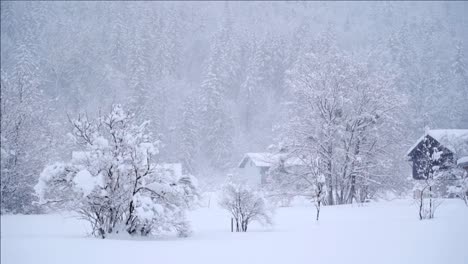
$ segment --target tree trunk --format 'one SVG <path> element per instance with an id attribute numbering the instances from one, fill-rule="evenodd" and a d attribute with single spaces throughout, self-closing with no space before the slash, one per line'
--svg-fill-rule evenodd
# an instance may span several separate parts
<path id="1" fill-rule="evenodd" d="M 244 220 L 243 222 L 242 220 L 242 232 L 247 232 L 248 224 L 248 220 Z"/>
<path id="2" fill-rule="evenodd" d="M 355 192 L 356 192 L 355 188 L 356 180 L 356 176 L 352 175 L 354 176 L 351 176 L 351 185 L 349 194 L 347 199 L 347 203 L 353 204 L 351 203 L 353 203 L 353 199 L 355 196 Z"/>
<path id="3" fill-rule="evenodd" d="M 331 143 L 328 147 L 328 151 L 327 164 L 327 170 L 328 178 L 327 176 L 328 190 L 328 205 L 332 205 L 334 204 L 333 189 L 333 179 L 332 166 L 333 166 L 331 158 L 332 152 L 332 148 Z"/>
<path id="4" fill-rule="evenodd" d="M 103 228 L 99 228 L 99 232 L 103 240 L 104 238 L 105 240 L 105 233 Z"/>
<path id="5" fill-rule="evenodd" d="M 429 219 L 432 219 L 433 217 L 433 212 L 432 197 L 432 186 L 430 186 L 429 189 Z"/>
<path id="6" fill-rule="evenodd" d="M 317 202 L 316 211 L 316 221 L 320 220 L 319 219 L 321 206 L 321 201 L 319 201 Z"/>
<path id="7" fill-rule="evenodd" d="M 423 218 L 422 213 L 423 207 L 423 203 L 422 192 L 421 194 L 419 206 L 419 215 L 421 221 Z"/>

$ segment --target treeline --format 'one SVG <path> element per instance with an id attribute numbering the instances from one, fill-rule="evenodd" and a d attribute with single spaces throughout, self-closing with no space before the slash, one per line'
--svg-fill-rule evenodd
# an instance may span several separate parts
<path id="1" fill-rule="evenodd" d="M 83 112 L 91 116 L 108 111 L 113 103 L 119 103 L 137 113 L 139 121 L 150 119 L 149 131 L 162 142 L 160 160 L 168 162 L 182 162 L 187 172 L 196 175 L 207 184 L 215 182 L 231 170 L 244 152 L 265 151 L 269 145 L 295 138 L 291 131 L 293 118 L 311 118 L 290 105 L 300 105 L 300 78 L 310 76 L 307 68 L 317 61 L 326 65 L 339 55 L 338 62 L 353 65 L 347 75 L 359 80 L 379 76 L 387 88 L 374 88 L 375 77 L 368 88 L 370 94 L 376 89 L 374 96 L 397 96 L 398 100 L 390 110 L 392 123 L 385 123 L 386 134 L 372 134 L 371 138 L 387 136 L 393 140 L 379 161 L 392 160 L 391 171 L 380 172 L 397 182 L 403 181 L 407 167 L 402 157 L 405 146 L 419 136 L 425 126 L 448 128 L 468 128 L 468 77 L 465 52 L 468 25 L 463 12 L 466 3 L 254 3 L 78 2 L 1 2 L 2 124 L 2 211 L 7 212 L 23 212 L 32 210 L 32 187 L 47 162 L 70 156 L 70 145 L 67 133 L 70 127 L 69 117 Z M 320 69 L 315 72 L 327 80 L 340 77 L 334 69 L 324 72 Z M 354 102 L 348 94 L 353 87 L 342 83 L 343 97 Z M 338 199 L 349 199 L 349 189 L 346 196 Z M 334 138 L 325 138 L 324 144 Z M 320 122 L 314 125 L 321 129 Z"/>

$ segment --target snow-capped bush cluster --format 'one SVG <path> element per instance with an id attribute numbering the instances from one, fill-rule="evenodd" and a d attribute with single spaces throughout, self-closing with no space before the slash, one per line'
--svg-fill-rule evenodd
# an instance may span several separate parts
<path id="1" fill-rule="evenodd" d="M 449 176 L 445 176 L 451 181 L 450 187 L 449 185 L 447 189 L 449 195 L 455 197 L 457 197 L 463 200 L 468 207 L 468 172 L 467 172 L 463 169 L 458 167 L 454 167 L 449 170 L 445 172 Z"/>
<path id="2" fill-rule="evenodd" d="M 459 178 L 454 186 L 450 186 L 448 191 L 455 196 L 461 198 L 465 203 L 468 207 L 468 177 L 465 177 L 460 179 Z"/>
<path id="3" fill-rule="evenodd" d="M 144 235 L 155 234 L 165 231 L 177 231 L 179 235 L 184 236 L 190 231 L 188 223 L 185 218 L 185 212 L 190 206 L 196 197 L 196 181 L 193 177 L 172 173 L 154 162 L 154 158 L 158 153 L 158 141 L 153 141 L 147 130 L 147 121 L 138 126 L 133 124 L 131 114 L 123 110 L 120 105 L 114 105 L 110 113 L 91 121 L 87 117 L 79 116 L 77 120 L 72 120 L 73 128 L 72 134 L 77 150 L 73 152 L 72 159 L 68 162 L 59 162 L 45 167 L 35 188 L 41 202 L 47 204 L 55 204 L 75 210 L 91 224 L 94 235 L 104 238 L 109 234 L 124 232 L 134 235 Z"/>

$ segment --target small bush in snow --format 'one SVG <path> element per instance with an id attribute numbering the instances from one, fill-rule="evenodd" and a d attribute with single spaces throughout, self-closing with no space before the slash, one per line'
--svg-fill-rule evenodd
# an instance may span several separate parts
<path id="1" fill-rule="evenodd" d="M 153 234 L 163 231 L 177 231 L 179 235 L 184 236 L 189 233 L 189 225 L 185 218 L 185 211 L 190 205 L 196 194 L 195 179 L 190 176 L 177 175 L 168 171 L 154 163 L 154 156 L 158 154 L 158 142 L 153 141 L 147 131 L 147 122 L 140 125 L 132 125 L 132 115 L 116 104 L 108 115 L 92 120 L 82 117 L 72 121 L 74 129 L 71 135 L 80 151 L 74 151 L 70 162 L 62 163 L 56 163 L 45 168 L 41 174 L 39 181 L 35 188 L 42 203 L 60 205 L 66 208 L 76 210 L 80 216 L 91 224 L 94 235 L 104 238 L 109 234 L 122 232 L 126 232 L 132 235 L 144 235 Z"/>
<path id="2" fill-rule="evenodd" d="M 468 207 L 468 173 L 463 169 L 458 167 L 454 167 L 447 171 L 446 172 L 447 176 L 450 180 L 450 184 L 451 183 L 448 187 L 448 192 L 450 196 L 459 198 L 463 200 Z"/>
<path id="3" fill-rule="evenodd" d="M 248 226 L 252 221 L 258 221 L 263 224 L 272 224 L 272 212 L 268 209 L 266 200 L 264 198 L 260 193 L 251 189 L 245 184 L 228 183 L 223 188 L 222 199 L 221 197 L 220 206 L 229 211 L 235 221 L 236 227 L 236 232 L 247 232 Z"/>
<path id="4" fill-rule="evenodd" d="M 468 206 L 468 177 L 464 177 L 466 178 L 458 179 L 457 178 L 456 183 L 454 186 L 450 186 L 449 189 L 449 193 L 453 194 L 456 197 L 458 197 L 464 201 L 467 206 Z"/>

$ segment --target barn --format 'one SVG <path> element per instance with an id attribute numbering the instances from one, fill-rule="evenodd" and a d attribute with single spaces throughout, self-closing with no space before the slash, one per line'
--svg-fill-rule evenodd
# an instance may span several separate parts
<path id="1" fill-rule="evenodd" d="M 468 129 L 434 129 L 432 130 L 427 130 L 422 137 L 419 138 L 412 147 L 408 150 L 407 155 L 412 164 L 412 175 L 415 180 L 429 179 L 434 171 L 435 168 L 442 169 L 446 169 L 452 166 L 456 166 L 461 161 L 456 161 L 464 156 L 468 156 Z"/>

